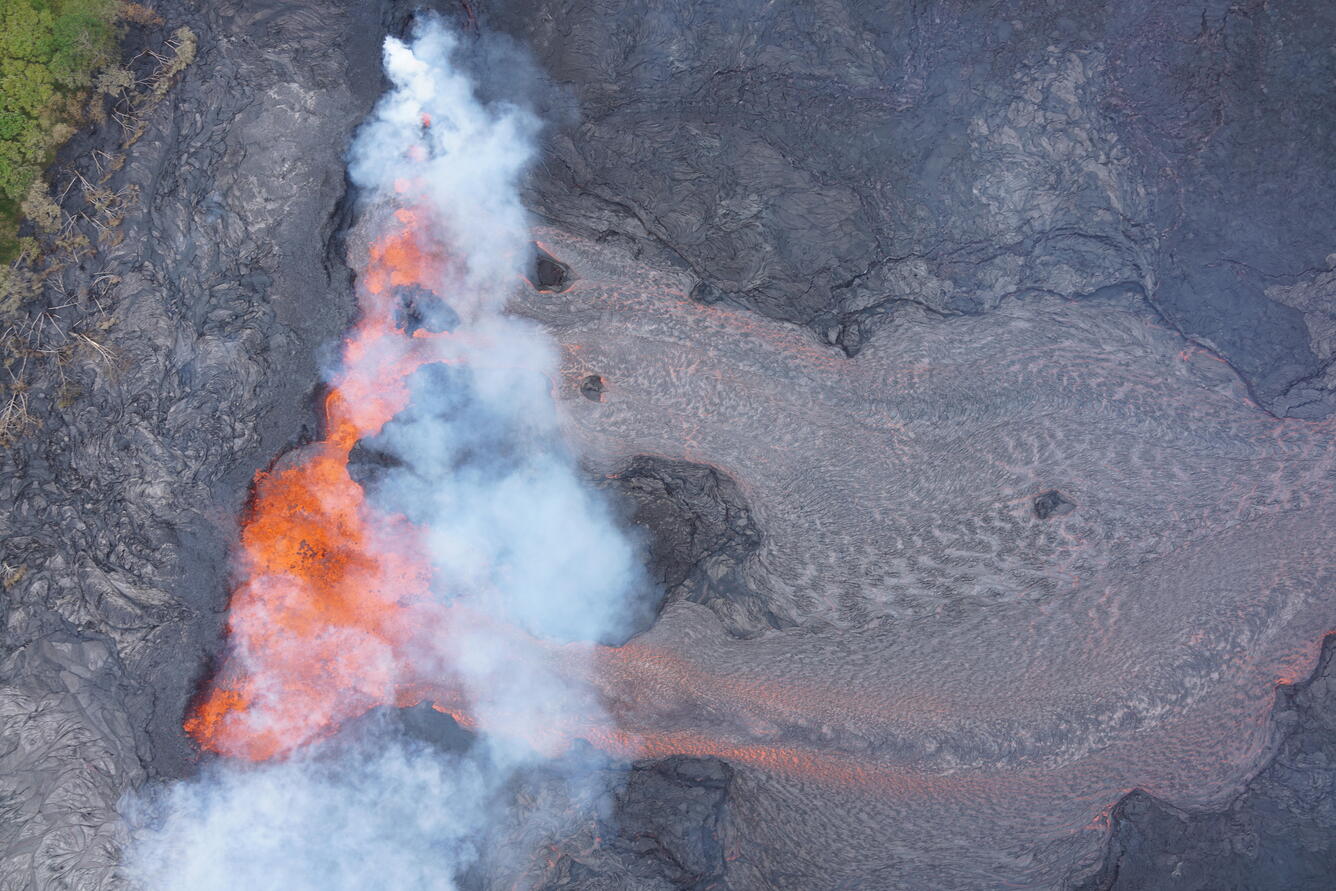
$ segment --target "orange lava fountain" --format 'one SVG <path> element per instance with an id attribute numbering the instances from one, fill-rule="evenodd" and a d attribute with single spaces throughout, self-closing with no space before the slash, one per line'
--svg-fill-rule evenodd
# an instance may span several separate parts
<path id="1" fill-rule="evenodd" d="M 325 400 L 325 437 L 288 456 L 273 470 L 256 476 L 252 503 L 240 536 L 240 581 L 230 598 L 230 656 L 210 690 L 185 723 L 185 728 L 205 749 L 253 760 L 264 760 L 332 731 L 339 723 L 378 705 L 400 702 L 404 667 L 399 658 L 411 641 L 445 619 L 445 610 L 431 601 L 429 564 L 418 546 L 417 531 L 404 517 L 382 513 L 367 503 L 361 486 L 348 475 L 348 456 L 359 439 L 377 434 L 409 402 L 407 379 L 419 366 L 443 359 L 431 342 L 449 334 L 406 333 L 395 324 L 396 288 L 415 285 L 435 292 L 449 261 L 423 238 L 425 218 L 419 211 L 398 210 L 395 227 L 373 245 L 363 279 L 360 318 L 343 347 L 343 367 Z"/>

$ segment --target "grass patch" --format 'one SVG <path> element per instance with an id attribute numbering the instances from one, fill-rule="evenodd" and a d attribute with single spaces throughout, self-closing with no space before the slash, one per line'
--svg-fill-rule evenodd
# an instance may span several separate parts
<path id="1" fill-rule="evenodd" d="M 126 5 L 116 0 L 3 0 L 0 4 L 0 263 L 10 262 L 19 251 L 18 228 L 29 192 L 62 143 L 74 133 L 74 125 L 82 120 L 87 92 L 97 72 L 114 62 L 118 41 L 117 21 L 127 13 Z"/>
<path id="2" fill-rule="evenodd" d="M 119 66 L 119 21 L 155 27 L 164 23 L 149 7 L 125 0 L 0 0 L 0 127 L 0 159 L 5 177 L 0 183 L 0 299 L 0 450 L 46 424 L 49 414 L 70 411 L 90 383 L 90 362 L 99 373 L 117 374 L 121 360 L 105 340 L 115 321 L 114 293 L 122 278 L 105 265 L 100 273 L 86 268 L 100 250 L 121 243 L 126 209 L 138 203 L 138 188 L 131 183 L 113 191 L 111 180 L 123 167 L 128 151 L 146 131 L 148 118 L 197 55 L 198 37 L 184 25 L 168 35 L 156 30 L 146 32 L 148 46 Z M 74 132 L 73 124 L 109 118 L 120 128 L 116 145 L 109 138 L 64 169 L 53 172 L 64 184 L 54 193 L 45 178 L 58 146 Z M 10 584 L 13 567 L 0 567 L 0 584 Z M 25 155 L 29 142 L 40 147 Z"/>

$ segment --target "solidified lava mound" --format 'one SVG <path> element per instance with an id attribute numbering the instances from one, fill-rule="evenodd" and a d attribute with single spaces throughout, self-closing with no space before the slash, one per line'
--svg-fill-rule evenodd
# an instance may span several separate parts
<path id="1" fill-rule="evenodd" d="M 538 291 L 561 291 L 569 287 L 570 279 L 570 271 L 568 267 L 553 257 L 540 247 L 536 247 L 534 260 L 529 274 L 531 283 Z"/>
<path id="2" fill-rule="evenodd" d="M 1062 517 L 1076 509 L 1076 505 L 1065 497 L 1062 493 L 1055 490 L 1050 490 L 1041 494 L 1034 499 L 1034 511 L 1039 520 L 1047 520 L 1053 517 Z"/>

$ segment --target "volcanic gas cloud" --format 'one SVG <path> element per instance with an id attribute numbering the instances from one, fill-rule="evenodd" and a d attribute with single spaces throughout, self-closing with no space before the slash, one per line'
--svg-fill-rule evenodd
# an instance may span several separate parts
<path id="1" fill-rule="evenodd" d="M 536 329 L 499 313 L 531 249 L 513 187 L 528 157 L 529 117 L 517 108 L 484 108 L 473 101 L 469 81 L 430 62 L 448 54 L 451 40 L 438 30 L 422 35 L 413 49 L 391 40 L 385 62 L 396 87 L 360 136 L 352 176 L 372 198 L 363 228 L 372 236 L 359 279 L 360 318 L 347 340 L 325 404 L 325 435 L 259 476 L 241 534 L 240 581 L 230 602 L 228 662 L 185 727 L 206 748 L 228 755 L 262 760 L 320 737 L 376 705 L 413 704 L 429 694 L 456 711 L 472 683 L 493 671 L 478 646 L 503 623 L 508 648 L 552 634 L 568 639 L 604 633 L 615 618 L 617 598 L 633 575 L 629 552 L 580 488 L 559 448 L 546 389 L 551 350 Z M 348 468 L 353 448 L 376 437 L 377 447 L 397 463 L 381 493 L 416 519 L 373 505 Z M 432 374 L 410 387 L 414 374 L 432 365 L 457 367 L 455 374 Z M 492 703 L 503 699 L 489 679 L 473 691 Z"/>
<path id="2" fill-rule="evenodd" d="M 296 882 L 327 873 L 333 886 L 366 887 L 400 874 L 405 887 L 447 887 L 469 853 L 459 840 L 509 766 L 560 743 L 566 722 L 598 720 L 598 703 L 580 684 L 585 649 L 570 643 L 614 634 L 639 573 L 632 549 L 578 478 L 573 459 L 561 446 L 549 388 L 555 353 L 536 325 L 501 314 L 533 251 L 516 184 L 530 158 L 535 119 L 517 106 L 479 103 L 470 80 L 450 63 L 457 41 L 437 23 L 420 27 L 411 44 L 388 39 L 384 66 L 394 86 L 359 133 L 349 167 L 363 204 L 351 259 L 358 270 L 359 315 L 329 381 L 322 436 L 258 476 L 242 527 L 224 663 L 184 725 L 203 748 L 230 757 L 159 798 L 130 861 L 148 884 L 235 887 L 251 875 L 267 887 L 299 863 Z M 424 700 L 520 745 L 493 745 L 458 764 L 405 744 L 343 764 L 319 745 L 345 722 L 378 706 L 410 705 Z M 400 794 L 419 795 L 443 788 L 449 826 L 416 817 L 407 829 L 396 812 Z M 396 845 L 355 844 L 367 820 L 383 819 Z M 371 455 L 376 479 L 354 479 L 357 455 Z"/>

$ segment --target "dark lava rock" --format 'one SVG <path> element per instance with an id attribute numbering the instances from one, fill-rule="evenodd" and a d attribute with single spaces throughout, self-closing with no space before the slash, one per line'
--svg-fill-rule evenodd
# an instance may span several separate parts
<path id="1" fill-rule="evenodd" d="M 1035 498 L 1033 504 L 1035 515 L 1041 520 L 1046 520 L 1055 516 L 1063 516 L 1075 510 L 1076 505 L 1057 490 L 1050 490 L 1041 494 Z"/>
<path id="2" fill-rule="evenodd" d="M 703 891 L 726 888 L 723 878 L 725 865 L 722 832 L 733 774 L 732 767 L 719 760 L 677 756 L 668 759 L 635 763 L 615 786 L 611 796 L 611 814 L 601 822 L 593 843 L 579 852 L 561 848 L 548 879 L 541 887 L 546 891 L 592 891 L 634 889 L 638 891 Z"/>
<path id="3" fill-rule="evenodd" d="M 419 286 L 400 287 L 396 295 L 398 300 L 395 316 L 396 325 L 410 335 L 419 330 L 437 333 L 454 330 L 460 322 L 459 316 L 442 298 L 428 290 Z"/>
<path id="4" fill-rule="evenodd" d="M 562 291 L 569 287 L 570 279 L 570 271 L 568 267 L 541 249 L 537 249 L 530 278 L 535 288 L 541 291 Z"/>
<path id="5" fill-rule="evenodd" d="M 719 832 L 733 775 L 732 768 L 722 761 L 681 756 L 634 766 L 617 796 L 613 824 L 617 835 L 613 845 L 629 855 L 633 873 L 662 875 L 675 888 L 702 889 L 723 877 L 724 854 Z"/>
<path id="6" fill-rule="evenodd" d="M 410 707 L 393 709 L 392 722 L 393 736 L 414 739 L 451 752 L 461 752 L 471 747 L 477 735 L 462 727 L 454 718 L 435 709 L 425 702 Z"/>
<path id="7" fill-rule="evenodd" d="M 1189 891 L 1325 891 L 1336 884 L 1336 638 L 1326 638 L 1317 671 L 1310 680 L 1278 689 L 1273 720 L 1276 751 L 1236 798 L 1220 811 L 1184 811 L 1139 790 L 1128 795 L 1112 810 L 1113 831 L 1105 861 L 1097 874 L 1075 886 L 1083 891 L 1151 891 L 1156 888 Z"/>
<path id="8" fill-rule="evenodd" d="M 1319 285 L 1336 239 L 1336 114 L 1328 100 L 1335 70 L 1336 4 L 1216 0 L 1190 5 L 1144 0 L 972 4 L 941 0 L 841 0 L 820 4 L 763 4 L 748 0 L 688 0 L 666 6 L 656 0 L 509 1 L 490 5 L 484 19 L 532 47 L 551 80 L 539 97 L 545 119 L 555 122 L 529 200 L 548 219 L 604 239 L 615 233 L 698 275 L 697 300 L 728 299 L 772 317 L 828 331 L 850 356 L 907 301 L 945 313 L 986 313 L 1005 299 L 1041 290 L 1075 298 L 1113 288 L 1140 290 L 1179 331 L 1228 360 L 1272 412 L 1316 417 L 1331 410 L 1336 378 L 1336 342 L 1317 329 L 1329 318 L 1320 305 L 1292 293 Z"/>
<path id="9" fill-rule="evenodd" d="M 711 305 L 719 303 L 726 299 L 727 295 L 715 285 L 702 280 L 693 287 L 690 293 L 690 298 L 704 304 Z"/>
<path id="10" fill-rule="evenodd" d="M 365 490 L 370 493 L 394 471 L 405 466 L 404 462 L 398 457 L 365 441 L 358 441 L 350 451 L 347 466 L 350 478 Z"/>
<path id="11" fill-rule="evenodd" d="M 381 706 L 351 720 L 341 727 L 334 744 L 373 746 L 388 740 L 412 740 L 452 754 L 460 754 L 470 749 L 478 736 L 466 729 L 450 716 L 433 708 L 430 704 L 424 702 L 410 707 L 400 708 Z"/>
<path id="12" fill-rule="evenodd" d="M 742 565 L 758 548 L 762 539 L 745 499 L 735 482 L 716 468 L 641 455 L 609 482 L 629 502 L 630 523 L 647 531 L 648 565 L 653 578 L 665 593 L 664 604 L 684 599 L 710 607 L 720 618 L 728 630 L 736 636 L 749 636 L 756 627 L 783 627 L 783 621 L 768 609 L 763 599 L 751 592 L 741 571 Z"/>
<path id="13" fill-rule="evenodd" d="M 580 386 L 581 394 L 586 398 L 595 402 L 601 402 L 605 388 L 605 384 L 603 378 L 598 375 L 589 375 L 583 379 Z"/>

